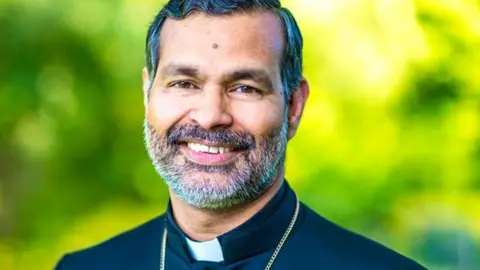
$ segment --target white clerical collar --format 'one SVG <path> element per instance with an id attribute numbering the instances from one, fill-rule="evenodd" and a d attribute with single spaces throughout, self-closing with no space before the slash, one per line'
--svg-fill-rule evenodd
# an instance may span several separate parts
<path id="1" fill-rule="evenodd" d="M 217 238 L 209 241 L 203 242 L 199 242 L 193 241 L 187 238 L 186 237 L 186 241 L 193 258 L 198 261 L 220 262 L 224 261 L 223 252 L 220 244 Z"/>

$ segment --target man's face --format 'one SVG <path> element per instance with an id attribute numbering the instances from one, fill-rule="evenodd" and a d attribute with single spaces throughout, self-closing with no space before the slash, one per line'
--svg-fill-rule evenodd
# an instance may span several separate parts
<path id="1" fill-rule="evenodd" d="M 163 25 L 161 39 L 160 60 L 150 96 L 145 98 L 146 109 L 145 136 L 149 154 L 157 170 L 173 192 L 185 202 L 198 208 L 217 209 L 226 208 L 253 200 L 265 192 L 282 173 L 289 127 L 283 87 L 281 83 L 280 66 L 284 44 L 281 22 L 274 14 L 263 13 L 221 16 L 208 16 L 202 13 L 195 13 L 182 20 L 167 19 Z M 144 73 L 144 89 L 148 84 L 148 76 Z"/>

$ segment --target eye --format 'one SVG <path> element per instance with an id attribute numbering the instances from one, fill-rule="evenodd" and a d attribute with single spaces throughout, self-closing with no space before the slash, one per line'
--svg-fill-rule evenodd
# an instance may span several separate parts
<path id="1" fill-rule="evenodd" d="M 198 87 L 192 83 L 187 81 L 177 81 L 179 82 L 175 82 L 171 84 L 170 83 L 170 87 L 178 88 L 183 89 L 197 89 Z"/>
<path id="2" fill-rule="evenodd" d="M 255 88 L 248 85 L 239 85 L 235 87 L 230 91 L 232 92 L 241 94 L 252 95 L 261 95 L 261 91 Z"/>

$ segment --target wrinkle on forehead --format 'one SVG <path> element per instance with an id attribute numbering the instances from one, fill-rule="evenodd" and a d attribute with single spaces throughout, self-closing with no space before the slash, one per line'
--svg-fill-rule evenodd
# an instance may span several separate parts
<path id="1" fill-rule="evenodd" d="M 247 44 L 253 50 L 262 55 L 269 52 L 275 52 L 280 58 L 283 53 L 284 45 L 284 32 L 282 24 L 279 18 L 271 12 L 263 11 L 265 12 L 258 12 L 212 16 L 204 13 L 198 12 L 193 13 L 181 20 L 168 18 L 164 24 L 161 35 L 161 54 L 164 47 L 173 46 L 178 47 L 187 44 L 194 44 L 197 46 L 208 46 L 209 49 L 214 48 L 220 48 L 228 50 L 236 50 L 240 49 Z"/>

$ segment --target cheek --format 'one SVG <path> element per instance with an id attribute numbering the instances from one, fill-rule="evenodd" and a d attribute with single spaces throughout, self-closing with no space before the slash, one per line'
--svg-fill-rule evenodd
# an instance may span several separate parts
<path id="1" fill-rule="evenodd" d="M 158 132 L 164 132 L 181 120 L 183 116 L 187 113 L 188 109 L 188 102 L 185 102 L 181 97 L 168 95 L 156 94 L 152 94 L 150 99 L 148 103 L 147 117 L 148 122 L 156 128 Z"/>
<path id="2" fill-rule="evenodd" d="M 243 104 L 237 104 L 232 107 L 232 113 L 237 123 L 243 128 L 256 137 L 264 135 L 274 128 L 281 126 L 283 122 L 284 114 L 283 110 L 284 108 L 283 104 L 278 104 L 267 101 L 259 103 Z"/>

